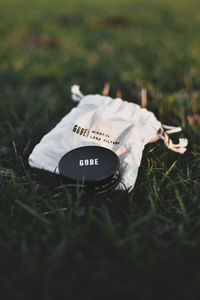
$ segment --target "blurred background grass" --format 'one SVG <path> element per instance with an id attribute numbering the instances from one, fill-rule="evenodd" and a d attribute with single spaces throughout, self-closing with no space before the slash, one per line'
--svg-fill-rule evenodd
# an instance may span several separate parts
<path id="1" fill-rule="evenodd" d="M 0 174 L 0 246 L 1 288 L 3 299 L 12 298 L 28 299 L 32 297 L 44 299 L 54 299 L 62 294 L 70 299 L 102 297 L 109 299 L 122 296 L 128 299 L 199 299 L 200 201 L 199 163 L 200 155 L 199 111 L 200 59 L 200 18 L 199 1 L 157 1 L 102 0 L 94 1 L 66 1 L 62 0 L 20 1 L 9 0 L 0 2 Z M 134 192 L 129 194 L 125 191 L 115 192 L 100 199 L 93 197 L 89 198 L 80 190 L 72 191 L 52 175 L 28 168 L 27 159 L 34 146 L 75 104 L 71 101 L 70 86 L 75 83 L 80 85 L 84 93 L 100 93 L 106 81 L 111 82 L 111 96 L 115 96 L 117 90 L 121 90 L 124 99 L 139 103 L 141 87 L 146 87 L 148 92 L 148 106 L 162 122 L 183 127 L 184 134 L 189 140 L 188 152 L 182 156 L 168 151 L 161 142 L 146 147 Z"/>

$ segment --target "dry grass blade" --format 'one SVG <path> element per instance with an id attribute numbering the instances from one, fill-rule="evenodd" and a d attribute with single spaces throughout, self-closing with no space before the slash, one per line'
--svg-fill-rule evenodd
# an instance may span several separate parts
<path id="1" fill-rule="evenodd" d="M 142 88 L 141 93 L 141 106 L 142 108 L 146 108 L 147 104 L 147 92 L 146 88 Z"/>
<path id="2" fill-rule="evenodd" d="M 108 82 L 106 82 L 104 86 L 104 88 L 102 92 L 102 93 L 104 96 L 108 96 L 109 95 L 110 87 L 110 83 Z"/>
<path id="3" fill-rule="evenodd" d="M 122 99 L 122 94 L 121 90 L 117 90 L 116 95 L 116 97 Z"/>
<path id="4" fill-rule="evenodd" d="M 193 93 L 192 96 L 192 115 L 187 116 L 187 119 L 190 125 L 192 126 L 200 124 L 200 117 L 198 113 L 197 102 L 197 97 L 196 93 Z"/>

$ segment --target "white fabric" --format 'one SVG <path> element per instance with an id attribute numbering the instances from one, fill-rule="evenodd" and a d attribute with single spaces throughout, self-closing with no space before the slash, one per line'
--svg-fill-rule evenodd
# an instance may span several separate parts
<path id="1" fill-rule="evenodd" d="M 78 147 L 89 145 L 96 145 L 108 148 L 113 151 L 119 156 L 122 181 L 116 188 L 133 190 L 141 160 L 144 147 L 147 143 L 154 142 L 160 138 L 163 139 L 167 147 L 172 150 L 180 153 L 184 153 L 186 149 L 187 143 L 187 139 L 180 139 L 179 145 L 174 145 L 168 137 L 169 133 L 180 131 L 181 128 L 162 125 L 156 118 L 153 113 L 144 108 L 141 108 L 139 105 L 122 100 L 118 98 L 114 99 L 113 98 L 100 95 L 90 95 L 84 96 L 80 91 L 78 86 L 72 86 L 72 99 L 80 103 L 74 108 L 47 134 L 41 140 L 35 147 L 29 158 L 29 162 L 30 166 L 45 170 L 59 174 L 58 167 L 58 163 L 62 156 L 69 151 Z"/>

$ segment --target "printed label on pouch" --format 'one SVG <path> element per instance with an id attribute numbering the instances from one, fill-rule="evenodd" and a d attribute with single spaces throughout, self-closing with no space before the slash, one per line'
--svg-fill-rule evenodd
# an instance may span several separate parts
<path id="1" fill-rule="evenodd" d="M 101 142 L 99 141 L 109 144 L 119 144 L 120 142 L 113 139 L 112 138 L 108 133 L 103 132 L 95 130 L 90 130 L 92 129 L 85 128 L 76 124 L 75 124 L 73 128 L 73 132 L 81 136 L 91 138 L 89 139 L 95 140 Z"/>

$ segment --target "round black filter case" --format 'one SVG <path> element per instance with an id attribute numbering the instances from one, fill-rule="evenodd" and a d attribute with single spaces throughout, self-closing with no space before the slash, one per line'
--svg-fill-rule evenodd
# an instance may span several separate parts
<path id="1" fill-rule="evenodd" d="M 83 184 L 90 190 L 96 193 L 100 193 L 105 192 L 114 188 L 118 183 L 120 179 L 120 170 L 119 172 L 120 162 L 118 156 L 112 151 L 106 148 L 98 146 L 83 146 L 70 151 L 63 156 L 59 162 L 58 169 L 59 167 L 59 173 L 66 178 L 69 182 L 74 183 L 79 183 Z"/>

